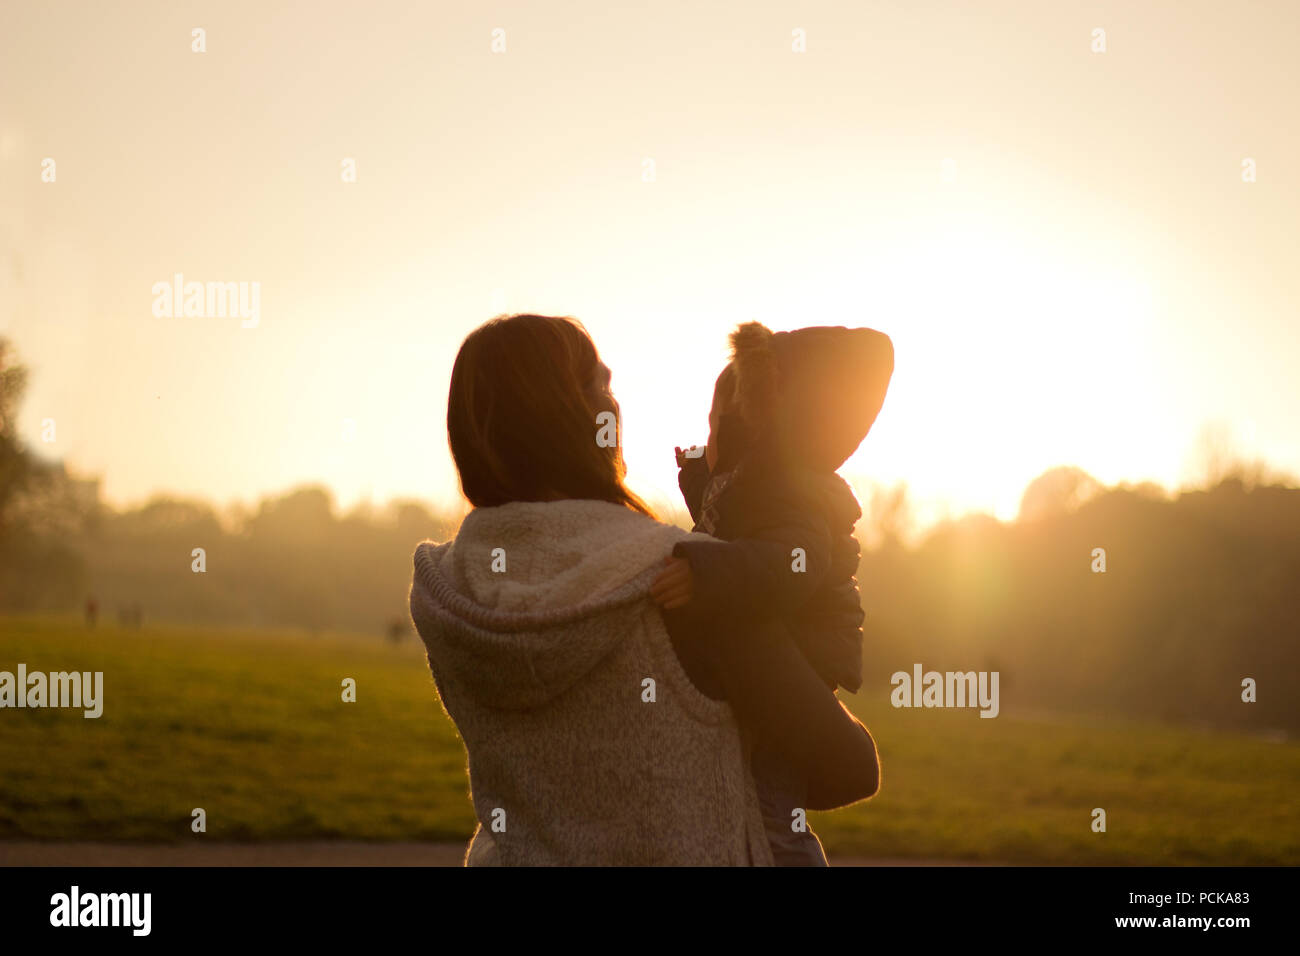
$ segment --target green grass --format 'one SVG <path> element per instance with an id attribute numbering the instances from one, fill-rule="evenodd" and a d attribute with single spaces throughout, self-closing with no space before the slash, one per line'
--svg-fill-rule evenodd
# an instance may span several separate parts
<path id="1" fill-rule="evenodd" d="M 207 810 L 207 840 L 365 839 L 382 840 L 464 840 L 473 828 L 461 743 L 438 705 L 418 641 L 394 646 L 371 638 L 153 628 L 132 632 L 104 626 L 91 633 L 72 620 L 1 619 L 0 670 L 102 670 L 105 675 L 105 716 L 86 721 L 77 710 L 0 710 L 0 839 L 180 841 L 191 839 L 191 809 Z M 1300 862 L 1300 745 L 1134 723 L 1016 719 L 1007 700 L 998 719 L 979 719 L 975 711 L 893 710 L 883 692 L 878 700 L 849 700 L 877 738 L 884 768 L 882 792 L 866 805 L 811 817 L 831 854 L 1044 863 L 1293 864 Z M 342 704 L 340 683 L 347 676 L 357 680 L 358 702 Z M 1099 835 L 1090 829 L 1092 808 L 1104 807 L 1109 830 Z"/>

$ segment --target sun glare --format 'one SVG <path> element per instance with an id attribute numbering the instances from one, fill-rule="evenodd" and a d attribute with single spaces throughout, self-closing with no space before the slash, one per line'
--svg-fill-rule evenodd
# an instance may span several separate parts
<path id="1" fill-rule="evenodd" d="M 1141 438 L 1125 410 L 1146 394 L 1146 341 L 1151 317 L 1147 291 L 1114 263 L 1068 263 L 1065 251 L 1036 249 L 1028 237 L 1014 239 L 989 231 L 951 231 L 918 248 L 900 250 L 897 258 L 880 269 L 881 281 L 872 291 L 872 311 L 893 319 L 880 325 L 895 339 L 896 370 L 887 402 L 873 433 L 844 469 L 874 481 L 907 480 L 926 507 L 950 511 L 986 510 L 1005 520 L 1014 516 L 1024 485 L 1048 467 L 1071 462 L 1099 474 L 1122 474 Z M 960 473 L 963 497 L 944 494 Z"/>

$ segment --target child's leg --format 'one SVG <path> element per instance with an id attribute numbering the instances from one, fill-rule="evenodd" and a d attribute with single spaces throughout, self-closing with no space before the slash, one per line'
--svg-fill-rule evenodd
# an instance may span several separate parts
<path id="1" fill-rule="evenodd" d="M 777 866 L 828 866 L 822 845 L 806 820 L 805 787 L 799 773 L 775 755 L 764 750 L 760 741 L 755 746 L 751 756 L 751 765 L 767 838 Z"/>

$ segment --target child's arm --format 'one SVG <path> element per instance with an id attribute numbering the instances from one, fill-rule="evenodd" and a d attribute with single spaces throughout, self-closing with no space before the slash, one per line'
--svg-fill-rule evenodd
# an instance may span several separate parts
<path id="1" fill-rule="evenodd" d="M 815 670 L 832 688 L 841 687 L 852 693 L 861 688 L 863 659 L 863 628 L 864 614 L 859 587 L 852 576 L 833 582 L 819 592 L 816 598 L 787 619 L 796 645 Z"/>
<path id="2" fill-rule="evenodd" d="M 754 610 L 777 614 L 803 606 L 821 585 L 831 566 L 831 532 L 825 520 L 795 493 L 788 491 L 765 496 L 762 505 L 764 520 L 755 523 L 746 537 L 725 541 L 694 538 L 678 542 L 672 554 L 687 563 L 671 562 L 650 593 L 664 607 L 678 607 L 690 600 L 696 613 L 738 615 Z M 660 599 L 666 593 L 679 600 L 670 604 Z"/>
<path id="3" fill-rule="evenodd" d="M 689 450 L 675 448 L 676 459 L 679 469 L 678 484 L 693 522 L 699 523 L 702 504 L 703 492 L 709 481 L 710 473 L 702 448 L 693 445 Z"/>

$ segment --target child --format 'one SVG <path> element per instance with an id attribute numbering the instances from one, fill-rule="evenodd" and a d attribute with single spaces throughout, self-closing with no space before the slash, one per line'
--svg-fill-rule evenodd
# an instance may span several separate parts
<path id="1" fill-rule="evenodd" d="M 854 693 L 861 684 L 862 611 L 855 577 L 860 551 L 852 531 L 862 512 L 848 484 L 835 472 L 865 438 L 881 408 L 893 369 L 893 348 L 889 337 L 875 330 L 821 327 L 774 334 L 758 322 L 742 324 L 731 336 L 732 360 L 717 379 L 709 418 L 710 434 L 703 456 L 676 449 L 680 486 L 697 530 L 721 540 L 680 542 L 650 593 L 666 611 L 686 605 L 694 612 L 733 617 L 757 611 L 781 619 L 806 660 L 833 691 L 838 685 Z M 806 790 L 800 775 L 760 740 L 753 742 L 752 767 L 769 841 L 778 865 L 827 865 L 821 844 L 803 820 Z"/>

